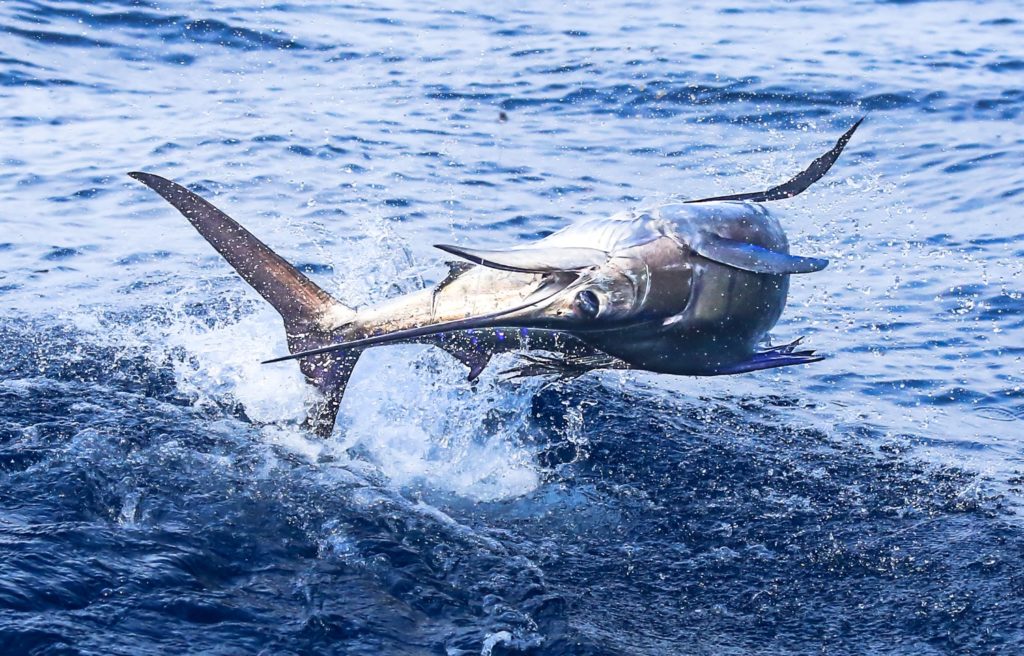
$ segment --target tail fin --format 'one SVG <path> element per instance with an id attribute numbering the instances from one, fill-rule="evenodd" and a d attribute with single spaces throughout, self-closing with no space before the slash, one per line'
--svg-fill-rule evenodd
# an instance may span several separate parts
<path id="1" fill-rule="evenodd" d="M 184 187 L 157 175 L 133 171 L 130 176 L 151 188 L 182 213 L 198 231 L 258 293 L 278 311 L 284 322 L 290 352 L 296 353 L 325 346 L 336 341 L 321 320 L 330 313 L 334 326 L 356 318 L 355 311 L 342 305 L 230 217 L 202 198 Z M 310 411 L 305 424 L 319 436 L 326 437 L 330 435 L 348 380 L 360 354 L 358 350 L 302 358 L 300 367 L 307 380 L 324 395 L 324 401 Z"/>

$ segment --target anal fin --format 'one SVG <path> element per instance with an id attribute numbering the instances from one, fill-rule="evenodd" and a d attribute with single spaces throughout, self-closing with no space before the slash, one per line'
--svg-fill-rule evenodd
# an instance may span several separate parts
<path id="1" fill-rule="evenodd" d="M 435 294 L 441 291 L 460 277 L 465 273 L 476 266 L 471 262 L 450 260 L 445 262 L 449 269 L 448 275 L 434 287 Z"/>

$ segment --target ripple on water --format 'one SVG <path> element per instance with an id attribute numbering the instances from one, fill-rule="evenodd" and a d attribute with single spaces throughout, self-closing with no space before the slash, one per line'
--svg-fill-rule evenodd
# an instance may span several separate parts
<path id="1" fill-rule="evenodd" d="M 1024 237 L 1012 224 L 1020 194 L 1021 31 L 1013 3 L 874 3 L 871 10 L 741 3 L 678 15 L 657 5 L 590 11 L 527 4 L 474 10 L 221 2 L 219 7 L 36 2 L 0 6 L 0 86 L 10 144 L 0 174 L 0 292 L 7 312 L 0 313 L 0 600 L 0 652 L 170 653 L 174 652 L 591 654 L 885 652 L 1016 653 L 1022 638 L 1020 493 L 1024 308 L 1019 296 Z M 310 396 L 296 367 L 257 364 L 286 350 L 279 320 L 164 203 L 123 179 L 125 169 L 159 171 L 208 196 L 298 262 L 301 270 L 353 305 L 403 293 L 444 269 L 429 244 L 453 238 L 512 244 L 550 234 L 568 220 L 703 190 L 743 190 L 786 179 L 864 112 L 869 118 L 827 181 L 777 208 L 799 251 L 824 251 L 834 264 L 815 276 L 795 278 L 778 337 L 803 335 L 831 357 L 812 366 L 713 380 L 607 373 L 565 383 L 514 385 L 490 372 L 473 388 L 458 365 L 420 345 L 370 351 L 360 360 L 334 440 L 315 441 L 298 428 Z M 935 39 L 907 39 L 907 25 Z"/>

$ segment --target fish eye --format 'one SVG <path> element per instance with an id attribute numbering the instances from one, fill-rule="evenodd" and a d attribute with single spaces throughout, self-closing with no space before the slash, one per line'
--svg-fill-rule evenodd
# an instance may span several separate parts
<path id="1" fill-rule="evenodd" d="M 574 306 L 577 312 L 583 316 L 591 319 L 596 318 L 600 309 L 599 299 L 595 293 L 589 290 L 583 290 L 576 295 Z"/>

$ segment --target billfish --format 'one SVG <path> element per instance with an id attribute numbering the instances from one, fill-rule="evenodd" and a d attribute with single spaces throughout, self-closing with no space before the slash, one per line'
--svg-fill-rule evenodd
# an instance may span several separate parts
<path id="1" fill-rule="evenodd" d="M 330 435 L 347 383 L 361 354 L 367 348 L 398 343 L 422 343 L 440 347 L 468 367 L 470 380 L 475 380 L 497 352 L 526 351 L 522 363 L 505 372 L 513 377 L 541 375 L 575 376 L 598 368 L 635 369 L 675 375 L 706 376 L 732 374 L 819 361 L 822 356 L 800 347 L 800 340 L 779 346 L 760 348 L 783 312 L 791 275 L 821 271 L 828 260 L 791 254 L 783 227 L 761 203 L 795 197 L 827 173 L 864 119 L 860 119 L 805 170 L 783 184 L 762 191 L 675 202 L 577 222 L 541 239 L 499 250 L 440 244 L 436 247 L 458 259 L 449 263 L 449 274 L 437 284 L 359 311 L 342 304 L 218 208 L 181 185 L 151 173 L 128 173 L 172 204 L 253 288 L 277 310 L 283 319 L 290 354 L 267 361 L 298 360 L 301 371 L 322 397 L 309 412 L 305 425 L 322 438 Z"/>

